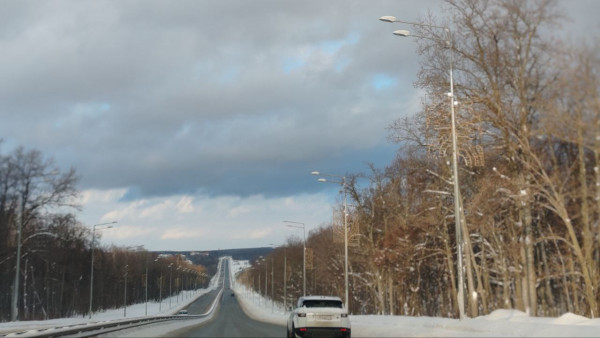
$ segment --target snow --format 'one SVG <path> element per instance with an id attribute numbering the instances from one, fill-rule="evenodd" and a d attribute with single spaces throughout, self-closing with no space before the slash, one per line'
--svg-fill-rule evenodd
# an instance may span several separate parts
<path id="1" fill-rule="evenodd" d="M 10 336 L 9 333 L 29 331 L 32 335 L 38 330 L 48 328 L 91 324 L 117 320 L 130 319 L 145 317 L 146 311 L 146 302 L 128 306 L 125 312 L 123 307 L 94 313 L 90 320 L 87 315 L 76 317 L 34 321 L 21 321 L 0 323 L 0 336 L 5 335 Z M 147 312 L 148 316 L 174 315 L 202 295 L 217 288 L 218 279 L 214 275 L 209 284 L 208 288 L 195 290 L 185 291 L 171 297 L 163 299 L 162 303 L 158 302 L 148 302 L 147 307 Z M 177 325 L 172 329 L 181 328 L 181 323 L 172 323 Z M 198 322 L 194 321 L 195 325 Z"/>
<path id="2" fill-rule="evenodd" d="M 460 320 L 456 319 L 433 317 L 387 316 L 375 315 L 349 315 L 352 327 L 352 337 L 432 337 L 499 337 L 600 337 L 600 319 L 591 319 L 570 313 L 557 318 L 535 317 L 530 317 L 523 312 L 515 310 L 497 310 L 488 315 Z M 281 325 L 286 325 L 287 319 L 289 313 L 285 313 L 281 304 L 273 304 L 252 291 L 239 284 L 234 282 L 232 286 L 237 295 L 237 299 L 247 313 L 253 318 Z M 249 266 L 247 261 L 233 261 L 230 265 L 233 274 Z"/>
<path id="3" fill-rule="evenodd" d="M 497 310 L 488 315 L 460 320 L 447 318 L 368 315 L 350 315 L 353 337 L 419 337 L 426 336 L 449 337 L 564 337 L 600 337 L 600 319 L 591 319 L 570 313 L 565 314 L 557 318 L 531 317 L 521 311 L 513 310 Z M 250 317 L 259 320 L 281 325 L 286 325 L 288 314 L 284 310 L 282 304 L 275 304 L 234 281 L 231 286 L 236 294 L 241 306 Z M 86 317 L 68 318 L 40 321 L 27 321 L 0 323 L 0 336 L 17 331 L 33 331 L 43 328 L 123 319 L 123 308 L 94 314 L 91 320 Z M 168 299 L 163 300 L 161 311 L 158 303 L 148 303 L 148 316 L 175 314 L 201 295 L 217 287 L 215 277 L 208 288 L 188 292 L 177 298 L 172 296 L 170 308 Z M 180 321 L 176 323 L 155 325 L 130 330 L 128 333 L 120 332 L 120 336 L 142 337 L 163 335 L 184 325 L 195 325 L 204 319 Z M 127 318 L 145 317 L 145 302 L 127 307 Z M 232 261 L 230 265 L 232 275 L 248 266 L 248 261 Z"/>

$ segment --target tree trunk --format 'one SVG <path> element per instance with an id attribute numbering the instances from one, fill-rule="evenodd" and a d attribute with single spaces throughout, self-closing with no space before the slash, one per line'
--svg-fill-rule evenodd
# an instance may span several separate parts
<path id="1" fill-rule="evenodd" d="M 393 285 L 393 281 L 391 272 L 388 272 L 388 296 L 389 306 L 388 304 L 389 311 L 389 315 L 394 315 L 394 294 L 393 289 L 394 291 Z"/>
<path id="2" fill-rule="evenodd" d="M 547 278 L 544 279 L 544 286 L 545 300 L 544 307 L 542 310 L 543 315 L 547 317 L 554 317 L 560 315 L 556 311 L 556 304 L 553 296 L 552 289 L 549 277 L 550 276 L 549 265 L 546 252 L 546 246 L 543 241 L 540 245 L 541 257 L 544 274 Z"/>
<path id="3" fill-rule="evenodd" d="M 572 305 L 574 310 L 576 314 L 580 314 L 579 303 L 578 298 L 579 298 L 577 289 L 580 283 L 579 282 L 579 278 L 575 273 L 575 268 L 573 260 L 573 258 L 569 256 L 568 260 L 569 266 L 569 273 L 571 277 L 570 279 L 569 277 L 570 282 L 569 284 L 571 287 L 572 301 Z"/>

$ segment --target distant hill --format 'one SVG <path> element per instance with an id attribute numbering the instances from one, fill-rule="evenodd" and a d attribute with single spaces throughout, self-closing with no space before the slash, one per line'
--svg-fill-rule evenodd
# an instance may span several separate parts
<path id="1" fill-rule="evenodd" d="M 248 260 L 252 261 L 260 256 L 264 256 L 271 252 L 274 249 L 271 247 L 262 247 L 258 248 L 227 249 L 220 250 L 198 251 L 154 251 L 158 254 L 178 255 L 177 254 L 183 255 L 193 263 L 207 267 L 207 272 L 211 275 L 217 272 L 218 258 L 224 256 L 230 256 L 235 260 Z"/>

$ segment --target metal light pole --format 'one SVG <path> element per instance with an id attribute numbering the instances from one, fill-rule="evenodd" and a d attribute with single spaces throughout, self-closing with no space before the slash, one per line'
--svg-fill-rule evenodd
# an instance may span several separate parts
<path id="1" fill-rule="evenodd" d="M 127 301 L 127 283 L 128 269 L 128 265 L 125 265 L 124 270 L 125 268 L 124 281 L 124 318 L 126 317 Z"/>
<path id="2" fill-rule="evenodd" d="M 176 286 L 177 290 L 177 305 L 179 302 L 179 296 L 181 289 L 181 266 L 178 265 L 177 270 Z"/>
<path id="3" fill-rule="evenodd" d="M 17 230 L 17 244 L 16 263 L 14 280 L 13 285 L 13 290 L 11 302 L 11 321 L 16 321 L 18 318 L 18 305 L 19 285 L 20 269 L 21 249 L 21 245 L 22 229 L 24 221 L 24 215 L 25 201 L 21 195 L 19 196 L 20 202 L 20 215 Z"/>
<path id="4" fill-rule="evenodd" d="M 173 263 L 170 263 L 168 267 L 170 270 L 169 290 L 169 308 L 171 308 L 172 290 L 172 269 Z"/>
<path id="5" fill-rule="evenodd" d="M 341 181 L 329 180 L 325 178 L 319 178 L 318 181 L 321 182 L 326 182 L 338 184 L 342 185 L 344 197 L 344 268 L 345 290 L 345 300 L 344 302 L 345 310 L 348 311 L 349 305 L 349 291 L 348 268 L 348 233 L 347 218 L 348 214 L 347 205 L 347 181 L 345 176 L 326 174 L 321 173 L 318 171 L 313 171 L 310 175 L 321 176 L 336 177 L 342 180 Z"/>
<path id="6" fill-rule="evenodd" d="M 464 305 L 465 301 L 464 290 L 463 251 L 463 243 L 462 222 L 460 210 L 460 195 L 458 173 L 458 157 L 455 111 L 454 108 L 455 102 L 454 98 L 453 77 L 453 65 L 451 61 L 449 69 L 450 85 L 450 93 L 448 93 L 450 100 L 451 126 L 452 148 L 452 164 L 453 174 L 454 196 L 455 232 L 457 247 L 457 264 L 458 286 L 457 294 L 459 313 L 459 318 L 462 319 L 465 317 Z M 393 16 L 383 16 L 378 20 L 386 22 L 397 22 L 415 26 L 428 27 L 443 29 L 447 36 L 446 40 L 441 42 L 446 42 L 448 48 L 451 48 L 451 36 L 449 28 L 440 26 L 404 21 L 398 20 Z M 410 31 L 404 30 L 396 30 L 393 34 L 404 37 L 411 37 Z M 415 35 L 411 36 L 427 39 L 437 41 L 441 40 Z"/>
<path id="7" fill-rule="evenodd" d="M 145 314 L 147 317 L 148 309 L 148 256 L 146 251 L 145 258 L 146 263 L 145 280 Z"/>
<path id="8" fill-rule="evenodd" d="M 162 269 L 161 269 L 159 281 L 159 312 L 163 311 L 162 310 L 162 282 L 163 278 L 162 273 Z"/>
<path id="9" fill-rule="evenodd" d="M 97 224 L 92 225 L 92 231 L 91 254 L 91 261 L 90 284 L 90 292 L 89 309 L 88 311 L 89 315 L 89 319 L 91 319 L 92 315 L 93 293 L 93 288 L 94 274 L 93 276 L 94 268 L 94 260 L 95 238 L 95 233 L 97 226 L 105 226 L 98 229 L 99 230 L 111 228 L 113 226 L 108 224 L 115 224 L 119 222 L 114 221 L 112 222 Z"/>
<path id="10" fill-rule="evenodd" d="M 162 302 L 162 277 L 163 279 L 162 272 L 162 268 L 160 268 L 159 289 L 159 312 L 161 312 Z M 159 260 L 159 257 L 158 257 L 153 261 L 156 262 Z"/>
<path id="11" fill-rule="evenodd" d="M 271 298 L 272 308 L 272 312 L 273 314 L 274 306 L 274 262 L 272 258 L 272 262 L 271 279 Z"/>
<path id="12" fill-rule="evenodd" d="M 22 231 L 25 222 L 24 217 L 24 212 L 27 201 L 26 197 L 27 197 L 29 190 L 29 185 L 26 186 L 24 191 L 21 191 L 18 197 L 19 197 L 20 213 L 19 222 L 17 222 L 17 250 L 16 255 L 15 274 L 13 282 L 13 287 L 11 299 L 11 321 L 16 321 L 18 318 L 18 305 L 20 270 L 20 265 L 22 244 L 21 239 L 22 235 Z M 46 177 L 56 175 L 59 173 L 57 170 L 51 171 L 53 172 L 44 173 L 40 176 L 36 177 Z"/>
<path id="13" fill-rule="evenodd" d="M 284 266 L 283 277 L 284 281 L 283 285 L 284 291 L 284 313 L 287 309 L 287 280 L 286 276 L 287 272 L 287 254 L 285 248 L 284 249 Z"/>
<path id="14" fill-rule="evenodd" d="M 293 223 L 291 224 L 287 224 L 288 227 L 300 228 L 303 229 L 303 296 L 306 296 L 306 231 L 306 227 L 304 223 L 292 221 L 284 221 L 282 222 L 289 223 Z M 291 225 L 293 224 L 299 224 L 297 225 Z"/>

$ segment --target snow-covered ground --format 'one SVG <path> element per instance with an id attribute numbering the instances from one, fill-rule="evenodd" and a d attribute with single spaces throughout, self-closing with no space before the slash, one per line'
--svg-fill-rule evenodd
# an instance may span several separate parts
<path id="1" fill-rule="evenodd" d="M 76 317 L 34 321 L 21 321 L 0 323 L 0 335 L 5 335 L 11 332 L 20 331 L 32 331 L 38 329 L 66 326 L 81 324 L 95 323 L 128 318 L 126 319 L 138 318 L 148 316 L 170 315 L 177 314 L 179 310 L 184 308 L 200 296 L 208 292 L 217 288 L 218 281 L 217 274 L 210 280 L 208 288 L 189 291 L 183 291 L 179 294 L 162 300 L 162 302 L 153 302 L 143 303 L 127 306 L 126 311 L 123 307 L 94 313 L 91 319 L 86 315 Z"/>
<path id="2" fill-rule="evenodd" d="M 459 320 L 446 318 L 366 315 L 350 316 L 353 337 L 419 337 L 426 336 L 449 337 L 496 337 L 500 336 L 537 337 L 600 337 L 600 319 L 591 319 L 569 313 L 557 318 L 528 317 L 525 313 L 513 310 L 497 310 L 489 315 L 471 319 Z M 281 305 L 274 304 L 241 285 L 234 282 L 232 286 L 237 295 L 238 300 L 248 315 L 259 320 L 285 325 L 288 314 L 284 312 Z M 42 328 L 123 319 L 124 308 L 95 313 L 91 319 L 81 317 L 57 319 L 42 321 L 24 321 L 5 323 L 0 323 L 0 336 L 9 332 L 31 330 Z M 148 303 L 147 312 L 149 316 L 174 314 L 185 307 L 199 296 L 217 287 L 217 279 L 213 278 L 208 289 L 192 291 L 170 299 L 163 299 L 162 306 L 157 303 Z M 127 306 L 127 318 L 143 317 L 146 312 L 146 303 Z M 246 267 L 248 263 L 244 261 L 232 261 L 230 265 L 232 275 Z M 155 331 L 154 334 L 163 334 Z M 147 331 L 143 335 L 148 336 Z"/>
<path id="3" fill-rule="evenodd" d="M 512 337 L 600 337 L 600 319 L 591 319 L 569 313 L 557 318 L 528 317 L 525 313 L 514 310 L 497 310 L 488 315 L 475 318 L 462 320 L 434 317 L 387 316 L 367 315 L 351 315 L 352 336 L 357 337 L 495 337 L 501 336 Z M 286 325 L 288 314 L 284 312 L 281 305 L 274 304 L 239 284 L 233 282 L 233 288 L 237 294 L 237 298 L 246 312 L 254 318 L 282 325 Z M 247 261 L 234 261 L 230 264 L 232 275 L 249 265 Z"/>

